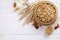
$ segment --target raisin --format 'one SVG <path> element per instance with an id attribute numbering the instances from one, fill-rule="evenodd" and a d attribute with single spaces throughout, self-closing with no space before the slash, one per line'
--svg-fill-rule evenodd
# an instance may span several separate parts
<path id="1" fill-rule="evenodd" d="M 40 26 L 36 25 L 38 24 L 34 22 L 33 25 L 37 30 L 39 27 Z"/>
<path id="2" fill-rule="evenodd" d="M 16 7 L 16 2 L 14 2 L 13 7 Z"/>
<path id="3" fill-rule="evenodd" d="M 56 25 L 54 29 L 57 30 L 55 29 L 59 28 L 59 24 L 57 24 L 57 27 Z"/>

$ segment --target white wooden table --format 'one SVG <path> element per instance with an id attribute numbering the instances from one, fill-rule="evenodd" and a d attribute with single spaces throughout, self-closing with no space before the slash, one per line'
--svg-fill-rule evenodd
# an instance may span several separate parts
<path id="1" fill-rule="evenodd" d="M 19 18 L 17 13 L 15 12 L 14 11 L 13 6 L 14 0 L 0 0 L 0 40 L 60 40 L 60 29 L 55 30 L 52 34 L 53 35 L 47 36 L 49 37 L 45 36 L 45 28 L 43 26 L 42 29 L 40 27 L 37 31 L 31 24 L 24 26 L 26 27 L 22 27 L 23 20 L 18 22 L 18 20 Z M 54 5 L 56 5 L 58 9 L 58 13 L 60 14 L 60 0 L 49 0 L 54 3 L 56 4 Z"/>

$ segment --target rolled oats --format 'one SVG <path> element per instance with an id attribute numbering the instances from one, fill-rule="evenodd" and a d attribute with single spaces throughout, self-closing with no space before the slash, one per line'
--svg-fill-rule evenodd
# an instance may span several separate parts
<path id="1" fill-rule="evenodd" d="M 46 29 L 46 35 L 51 35 L 52 34 L 54 30 L 52 26 L 48 26 Z"/>

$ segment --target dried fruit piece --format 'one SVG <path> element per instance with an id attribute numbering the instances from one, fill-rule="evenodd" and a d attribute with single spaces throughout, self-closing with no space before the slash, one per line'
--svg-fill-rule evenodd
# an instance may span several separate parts
<path id="1" fill-rule="evenodd" d="M 35 21 L 33 24 L 33 27 L 34 25 L 37 30 L 39 27 Z"/>
<path id="2" fill-rule="evenodd" d="M 14 2 L 13 7 L 16 7 L 16 2 Z"/>
<path id="3" fill-rule="evenodd" d="M 55 25 L 55 29 L 54 27 L 55 30 L 60 27 L 58 23 L 56 27 Z"/>
<path id="4" fill-rule="evenodd" d="M 52 26 L 48 26 L 46 30 L 46 34 L 49 35 L 51 35 L 53 31 L 53 27 Z"/>

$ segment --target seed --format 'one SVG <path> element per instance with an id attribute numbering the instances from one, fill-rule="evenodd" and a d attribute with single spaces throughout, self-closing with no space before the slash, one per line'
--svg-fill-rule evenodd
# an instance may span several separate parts
<path id="1" fill-rule="evenodd" d="M 19 7 L 15 7 L 15 11 L 19 10 Z"/>
<path id="2" fill-rule="evenodd" d="M 59 24 L 57 24 L 57 27 L 56 25 L 54 29 L 57 30 L 55 29 L 59 28 Z"/>
<path id="3" fill-rule="evenodd" d="M 33 25 L 37 30 L 39 27 L 40 26 L 36 25 L 38 24 L 34 22 Z"/>

